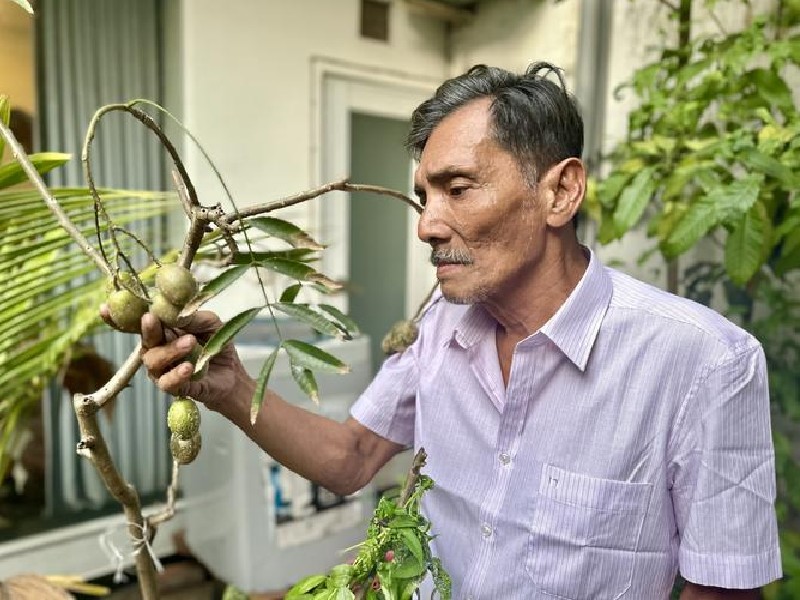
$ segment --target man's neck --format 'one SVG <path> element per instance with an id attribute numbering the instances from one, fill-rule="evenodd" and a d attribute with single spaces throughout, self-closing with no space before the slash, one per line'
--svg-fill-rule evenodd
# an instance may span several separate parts
<path id="1" fill-rule="evenodd" d="M 575 244 L 574 249 L 554 257 L 546 257 L 537 265 L 536 272 L 528 277 L 513 290 L 499 295 L 499 299 L 483 302 L 484 307 L 495 319 L 499 325 L 498 335 L 509 340 L 519 341 L 538 331 L 561 307 L 581 280 L 588 266 L 589 258 L 581 246 Z"/>

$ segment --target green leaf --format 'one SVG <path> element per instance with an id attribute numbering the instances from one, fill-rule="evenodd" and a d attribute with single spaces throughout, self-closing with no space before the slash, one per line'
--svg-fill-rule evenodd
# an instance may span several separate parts
<path id="1" fill-rule="evenodd" d="M 419 523 L 417 519 L 408 515 L 400 514 L 391 520 L 388 525 L 391 528 L 415 528 L 419 526 Z"/>
<path id="2" fill-rule="evenodd" d="M 260 217 L 247 220 L 250 226 L 255 227 L 271 236 L 282 240 L 290 244 L 295 248 L 301 248 L 315 250 L 321 250 L 325 247 L 319 244 L 305 232 L 295 225 L 287 221 L 272 217 Z"/>
<path id="3" fill-rule="evenodd" d="M 184 308 L 182 312 L 186 314 L 194 312 L 203 304 L 217 295 L 236 281 L 247 272 L 251 265 L 238 265 L 233 267 L 228 268 L 213 279 L 205 284 L 200 291 Z"/>
<path id="4" fill-rule="evenodd" d="M 349 588 L 345 587 L 340 587 L 342 588 L 337 588 L 335 595 L 333 596 L 333 600 L 355 600 L 355 596 L 353 592 Z"/>
<path id="5" fill-rule="evenodd" d="M 273 308 L 281 312 L 308 324 L 318 331 L 342 339 L 350 339 L 349 334 L 339 324 L 332 321 L 325 315 L 312 309 L 308 304 L 292 303 L 286 303 L 280 302 L 272 304 Z"/>
<path id="6" fill-rule="evenodd" d="M 44 174 L 55 168 L 61 166 L 70 160 L 70 154 L 49 152 L 51 153 L 40 153 L 29 155 L 29 159 L 39 174 Z M 27 180 L 27 176 L 22 167 L 18 162 L 14 161 L 0 166 L 0 190 L 17 184 Z"/>
<path id="7" fill-rule="evenodd" d="M 725 248 L 725 268 L 732 281 L 738 285 L 743 286 L 757 273 L 764 261 L 769 235 L 769 224 L 764 206 L 756 203 L 749 212 L 742 216 L 728 236 Z"/>
<path id="8" fill-rule="evenodd" d="M 616 230 L 620 234 L 628 231 L 638 222 L 651 199 L 657 184 L 655 177 L 656 169 L 653 165 L 643 169 L 635 176 L 630 184 L 621 192 L 613 217 Z"/>
<path id="9" fill-rule="evenodd" d="M 761 173 L 779 180 L 786 189 L 792 190 L 800 188 L 800 177 L 796 176 L 792 169 L 783 164 L 778 160 L 759 151 L 754 148 L 743 149 L 742 158 L 745 165 L 757 173 Z"/>
<path id="10" fill-rule="evenodd" d="M 725 186 L 714 188 L 706 195 L 693 202 L 661 246 L 668 257 L 673 257 L 681 254 L 693 246 L 713 228 L 723 222 L 738 219 L 749 210 L 757 200 L 760 190 L 761 176 L 749 176 Z"/>
<path id="11" fill-rule="evenodd" d="M 33 9 L 31 5 L 28 0 L 11 0 L 17 4 L 25 10 L 30 14 L 33 15 L 34 13 Z"/>
<path id="12" fill-rule="evenodd" d="M 360 330 L 356 322 L 337 308 L 328 304 L 320 304 L 319 309 L 329 314 L 340 323 L 351 336 L 359 333 Z"/>
<path id="13" fill-rule="evenodd" d="M 290 358 L 292 365 L 296 365 L 311 369 L 344 374 L 350 372 L 350 367 L 339 359 L 325 351 L 311 344 L 297 340 L 286 340 L 281 343 Z"/>
<path id="14" fill-rule="evenodd" d="M 781 249 L 782 253 L 791 254 L 800 248 L 800 223 L 797 229 L 793 229 L 786 234 L 783 240 L 783 244 Z"/>
<path id="15" fill-rule="evenodd" d="M 267 358 L 262 366 L 257 382 L 255 391 L 251 403 L 250 420 L 251 424 L 255 424 L 257 416 L 261 409 L 270 375 L 273 368 L 280 349 L 278 346 Z"/>
<path id="16" fill-rule="evenodd" d="M 302 287 L 299 283 L 288 286 L 288 287 L 283 291 L 278 302 L 283 303 L 293 303 Z"/>
<path id="17" fill-rule="evenodd" d="M 415 530 L 403 528 L 398 530 L 404 541 L 408 549 L 416 559 L 422 563 L 426 562 L 422 546 Z"/>
<path id="18" fill-rule="evenodd" d="M 288 250 L 283 250 L 256 252 L 243 251 L 238 253 L 233 256 L 232 263 L 238 265 L 242 264 L 251 265 L 264 261 L 275 259 L 284 259 L 299 262 L 308 262 L 317 260 L 317 256 L 316 252 L 306 249 L 290 249 Z M 217 253 L 208 251 L 212 246 L 203 246 L 202 252 L 198 253 L 197 259 L 203 261 L 214 261 L 218 260 Z"/>
<path id="19" fill-rule="evenodd" d="M 293 378 L 300 388 L 315 404 L 319 404 L 318 387 L 312 371 L 301 366 L 293 364 L 290 369 Z"/>
<path id="20" fill-rule="evenodd" d="M 257 263 L 257 265 L 267 269 L 303 282 L 307 277 L 316 272 L 313 268 L 304 263 L 294 260 L 283 258 L 268 258 Z"/>
<path id="21" fill-rule="evenodd" d="M 295 584 L 290 590 L 285 597 L 285 600 L 295 600 L 298 595 L 305 594 L 312 591 L 324 583 L 327 579 L 326 575 L 312 575 L 307 577 L 306 577 Z"/>
<path id="22" fill-rule="evenodd" d="M 711 229 L 718 223 L 716 207 L 707 195 L 692 203 L 672 230 L 668 237 L 661 244 L 662 249 L 667 257 L 675 257 L 687 251 Z"/>
<path id="23" fill-rule="evenodd" d="M 613 206 L 618 196 L 627 182 L 631 179 L 633 173 L 620 171 L 615 171 L 599 183 L 597 190 L 598 199 L 603 206 Z"/>
<path id="24" fill-rule="evenodd" d="M 785 110 L 792 111 L 794 108 L 793 98 L 791 90 L 778 72 L 768 69 L 759 68 L 746 73 L 744 77 L 750 80 L 763 98 L 772 105 Z"/>
<path id="25" fill-rule="evenodd" d="M 10 119 L 10 104 L 9 99 L 7 95 L 0 94 L 0 120 L 4 125 L 8 126 Z M 3 154 L 5 146 L 5 139 L 0 136 L 0 159 L 2 159 Z"/>
<path id="26" fill-rule="evenodd" d="M 407 578 L 418 577 L 424 573 L 426 569 L 425 564 L 417 559 L 415 556 L 409 556 L 399 563 L 394 572 L 394 576 L 397 578 Z"/>
<path id="27" fill-rule="evenodd" d="M 220 352 L 226 344 L 230 342 L 241 330 L 255 318 L 262 309 L 261 307 L 257 307 L 249 309 L 238 314 L 232 318 L 219 329 L 212 336 L 205 345 L 195 366 L 195 372 L 199 372 L 211 358 Z"/>

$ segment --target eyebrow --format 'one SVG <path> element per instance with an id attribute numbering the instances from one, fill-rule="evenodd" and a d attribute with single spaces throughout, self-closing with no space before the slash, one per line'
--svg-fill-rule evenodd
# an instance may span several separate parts
<path id="1" fill-rule="evenodd" d="M 454 165 L 443 168 L 437 171 L 428 174 L 424 181 L 435 185 L 443 183 L 458 177 L 463 177 L 469 179 L 475 179 L 474 171 L 468 168 Z M 418 194 L 423 191 L 422 188 L 415 183 L 414 190 L 415 194 Z"/>

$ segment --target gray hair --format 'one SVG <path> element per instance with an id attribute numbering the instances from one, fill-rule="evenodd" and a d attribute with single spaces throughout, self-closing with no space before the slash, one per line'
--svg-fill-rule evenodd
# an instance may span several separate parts
<path id="1" fill-rule="evenodd" d="M 492 98 L 490 113 L 492 131 L 495 141 L 514 156 L 532 186 L 549 167 L 569 157 L 580 158 L 583 150 L 583 123 L 576 100 L 567 90 L 560 69 L 547 62 L 538 62 L 530 65 L 523 74 L 516 74 L 500 68 L 476 65 L 463 74 L 445 81 L 430 98 L 417 107 L 411 116 L 411 127 L 405 144 L 415 158 L 419 159 L 431 133 L 445 117 L 472 101 L 481 98 Z M 551 73 L 558 77 L 558 84 L 547 78 Z"/>

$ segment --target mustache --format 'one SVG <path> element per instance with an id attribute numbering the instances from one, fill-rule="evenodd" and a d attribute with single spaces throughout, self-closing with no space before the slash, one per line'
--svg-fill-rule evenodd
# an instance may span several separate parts
<path id="1" fill-rule="evenodd" d="M 430 261 L 435 266 L 442 264 L 462 264 L 467 265 L 473 263 L 473 259 L 466 251 L 457 249 L 434 249 L 431 253 Z"/>

